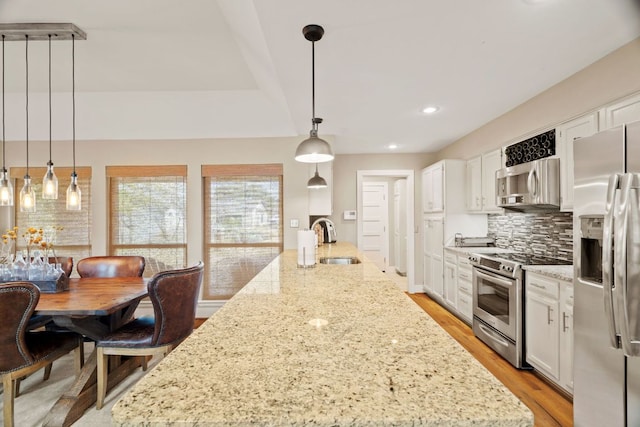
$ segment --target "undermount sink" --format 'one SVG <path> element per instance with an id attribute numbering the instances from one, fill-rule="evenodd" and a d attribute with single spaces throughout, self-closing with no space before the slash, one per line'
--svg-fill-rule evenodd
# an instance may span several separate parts
<path id="1" fill-rule="evenodd" d="M 325 264 L 337 264 L 342 265 L 353 264 L 357 264 L 361 262 L 357 257 L 321 257 L 319 260 L 320 263 Z"/>

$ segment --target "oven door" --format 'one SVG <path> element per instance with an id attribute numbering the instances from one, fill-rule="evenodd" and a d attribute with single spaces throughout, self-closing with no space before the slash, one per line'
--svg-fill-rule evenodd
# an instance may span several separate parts
<path id="1" fill-rule="evenodd" d="M 517 315 L 518 317 L 517 296 L 518 280 L 513 278 L 503 276 L 475 267 L 473 269 L 473 314 L 480 319 L 514 341 L 514 343 L 517 339 Z"/>

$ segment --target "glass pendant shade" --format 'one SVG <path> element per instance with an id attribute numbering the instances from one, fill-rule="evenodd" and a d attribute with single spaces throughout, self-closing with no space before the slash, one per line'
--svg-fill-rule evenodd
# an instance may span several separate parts
<path id="1" fill-rule="evenodd" d="M 43 179 L 42 190 L 42 199 L 58 199 L 58 180 L 53 169 L 53 163 L 49 162 L 47 164 L 48 166 L 47 171 Z"/>
<path id="2" fill-rule="evenodd" d="M 8 176 L 6 169 L 0 172 L 0 206 L 14 206 L 14 190 L 11 181 Z"/>
<path id="3" fill-rule="evenodd" d="M 35 192 L 31 184 L 31 179 L 29 175 L 25 175 L 24 180 L 24 185 L 20 192 L 20 212 L 36 212 L 36 197 Z"/>
<path id="4" fill-rule="evenodd" d="M 335 158 L 330 144 L 317 136 L 317 130 L 313 129 L 310 133 L 310 137 L 300 143 L 297 148 L 294 160 L 305 163 L 319 163 L 331 161 Z"/>
<path id="5" fill-rule="evenodd" d="M 66 210 L 77 211 L 81 210 L 81 192 L 80 188 L 77 183 L 77 175 L 75 172 L 71 174 L 71 182 L 66 192 Z"/>
<path id="6" fill-rule="evenodd" d="M 311 189 L 315 189 L 326 188 L 327 184 L 326 180 L 319 175 L 318 170 L 317 164 L 316 163 L 316 168 L 314 176 L 308 181 L 307 187 Z"/>

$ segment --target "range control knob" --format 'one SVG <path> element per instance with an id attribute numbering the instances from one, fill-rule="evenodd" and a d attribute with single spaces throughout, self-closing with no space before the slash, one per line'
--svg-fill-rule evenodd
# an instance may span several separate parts
<path id="1" fill-rule="evenodd" d="M 501 265 L 501 267 L 500 268 L 505 271 L 509 272 L 513 272 L 513 267 L 508 265 Z"/>
<path id="2" fill-rule="evenodd" d="M 468 257 L 469 261 L 474 262 L 478 262 L 478 258 L 475 256 L 471 255 L 469 256 Z"/>

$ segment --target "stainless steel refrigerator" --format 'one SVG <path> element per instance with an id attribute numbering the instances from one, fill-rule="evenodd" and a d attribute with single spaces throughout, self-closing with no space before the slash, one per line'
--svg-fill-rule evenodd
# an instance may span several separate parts
<path id="1" fill-rule="evenodd" d="M 574 298 L 574 426 L 640 426 L 640 174 L 640 122 L 634 122 L 574 141 Z"/>

